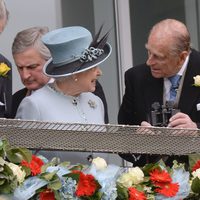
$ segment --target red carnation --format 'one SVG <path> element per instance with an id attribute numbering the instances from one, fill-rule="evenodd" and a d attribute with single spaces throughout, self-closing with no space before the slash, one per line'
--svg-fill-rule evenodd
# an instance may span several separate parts
<path id="1" fill-rule="evenodd" d="M 26 166 L 26 167 L 30 168 L 31 172 L 31 175 L 34 176 L 41 173 L 41 168 L 44 164 L 44 163 L 41 159 L 34 155 L 32 155 L 32 159 L 30 163 L 26 162 L 28 161 L 23 160 L 21 163 L 22 166 Z"/>
<path id="2" fill-rule="evenodd" d="M 48 189 L 46 190 L 42 192 L 41 192 L 39 196 L 40 200 L 55 200 L 54 192 L 51 191 L 53 190 Z"/>
<path id="3" fill-rule="evenodd" d="M 74 173 L 78 173 L 79 175 L 79 180 L 76 191 L 76 195 L 79 197 L 86 196 L 92 196 L 98 188 L 98 185 L 96 181 L 92 175 L 86 175 L 79 171 L 74 171 Z"/>
<path id="4" fill-rule="evenodd" d="M 163 184 L 161 188 L 157 188 L 156 187 L 155 192 L 157 192 L 167 197 L 172 197 L 176 195 L 179 190 L 179 184 L 177 183 L 165 183 L 167 184 Z"/>
<path id="5" fill-rule="evenodd" d="M 129 200 L 146 200 L 147 199 L 144 193 L 139 191 L 135 188 L 134 187 L 130 187 L 129 189 L 128 187 L 129 195 Z"/>
<path id="6" fill-rule="evenodd" d="M 198 160 L 192 168 L 192 171 L 195 171 L 200 168 L 200 160 Z"/>
<path id="7" fill-rule="evenodd" d="M 156 169 L 150 172 L 150 179 L 154 184 L 161 183 L 170 183 L 172 180 L 170 175 L 167 171 L 163 170 Z"/>

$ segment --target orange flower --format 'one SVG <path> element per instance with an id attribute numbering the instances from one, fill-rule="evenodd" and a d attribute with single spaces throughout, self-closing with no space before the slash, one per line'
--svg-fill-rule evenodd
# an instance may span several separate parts
<path id="1" fill-rule="evenodd" d="M 55 200 L 54 192 L 51 191 L 53 190 L 48 189 L 40 193 L 39 198 L 41 200 Z"/>
<path id="2" fill-rule="evenodd" d="M 92 175 L 87 175 L 86 173 L 86 175 L 79 171 L 73 171 L 73 173 L 75 173 L 79 174 L 79 179 L 77 187 L 76 194 L 78 197 L 87 196 L 92 196 L 98 188 L 98 185 L 96 181 Z"/>
<path id="3" fill-rule="evenodd" d="M 30 168 L 31 172 L 31 175 L 34 176 L 41 173 L 41 168 L 44 164 L 44 163 L 41 159 L 34 155 L 32 155 L 32 159 L 30 163 L 26 162 L 28 161 L 23 160 L 21 163 L 22 166 L 26 166 L 26 167 Z"/>
<path id="4" fill-rule="evenodd" d="M 172 180 L 170 174 L 164 170 L 154 169 L 156 170 L 151 171 L 150 174 L 150 180 L 154 183 L 170 183 Z"/>
<path id="5" fill-rule="evenodd" d="M 192 171 L 195 171 L 200 168 L 200 160 L 198 160 L 192 168 Z"/>
<path id="6" fill-rule="evenodd" d="M 129 189 L 128 187 L 129 195 L 129 200 L 146 200 L 147 199 L 144 193 L 139 191 L 135 188 L 134 187 L 130 187 Z"/>
<path id="7" fill-rule="evenodd" d="M 167 197 L 172 197 L 176 195 L 179 190 L 179 184 L 177 183 L 165 183 L 167 184 L 163 184 L 161 188 L 157 188 L 156 187 L 155 192 L 157 192 Z"/>

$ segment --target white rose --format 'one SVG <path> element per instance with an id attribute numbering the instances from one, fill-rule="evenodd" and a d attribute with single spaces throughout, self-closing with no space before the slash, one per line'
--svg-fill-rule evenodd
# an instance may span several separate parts
<path id="1" fill-rule="evenodd" d="M 92 164 L 94 164 L 97 170 L 102 170 L 106 168 L 107 168 L 107 164 L 105 160 L 103 158 L 97 157 L 98 158 L 94 158 L 92 161 Z"/>
<path id="2" fill-rule="evenodd" d="M 133 183 L 132 178 L 129 173 L 123 173 L 117 181 L 118 182 L 123 185 L 123 186 L 127 188 L 131 187 Z"/>
<path id="3" fill-rule="evenodd" d="M 196 75 L 198 76 L 193 77 L 194 81 L 194 85 L 196 86 L 200 86 L 200 75 Z"/>
<path id="4" fill-rule="evenodd" d="M 118 182 L 122 184 L 123 186 L 128 188 L 129 187 L 134 186 L 132 185 L 136 185 L 142 182 L 143 182 L 144 178 L 144 174 L 142 170 L 138 167 L 133 167 L 135 168 L 130 168 L 129 167 L 128 172 L 122 174 L 120 178 L 119 177 Z"/>
<path id="5" fill-rule="evenodd" d="M 200 168 L 198 169 L 197 170 L 192 172 L 192 174 L 194 178 L 198 177 L 200 180 Z"/>
<path id="6" fill-rule="evenodd" d="M 133 184 L 138 184 L 142 182 L 143 182 L 144 178 L 144 174 L 142 170 L 138 167 L 133 167 L 135 168 L 129 168 L 128 172 L 132 178 Z"/>
<path id="7" fill-rule="evenodd" d="M 25 178 L 26 174 L 25 171 L 20 168 L 22 167 L 12 163 L 6 163 L 12 171 L 15 176 L 17 177 L 17 182 L 18 180 L 19 184 L 23 182 Z"/>

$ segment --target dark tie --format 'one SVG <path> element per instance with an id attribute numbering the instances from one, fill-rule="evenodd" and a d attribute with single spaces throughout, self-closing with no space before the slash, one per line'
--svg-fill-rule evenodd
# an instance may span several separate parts
<path id="1" fill-rule="evenodd" d="M 175 101 L 178 87 L 179 86 L 179 82 L 181 77 L 180 75 L 176 75 L 168 78 L 169 79 L 171 83 L 170 94 L 170 101 Z"/>

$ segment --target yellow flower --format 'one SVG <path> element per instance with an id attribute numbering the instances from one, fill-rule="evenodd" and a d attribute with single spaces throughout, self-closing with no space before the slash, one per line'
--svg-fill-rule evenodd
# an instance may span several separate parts
<path id="1" fill-rule="evenodd" d="M 4 63 L 0 63 L 0 76 L 6 77 L 9 70 L 10 72 L 11 68 L 9 67 Z"/>
<path id="2" fill-rule="evenodd" d="M 196 75 L 198 76 L 193 77 L 194 81 L 194 86 L 200 87 L 200 75 Z"/>

